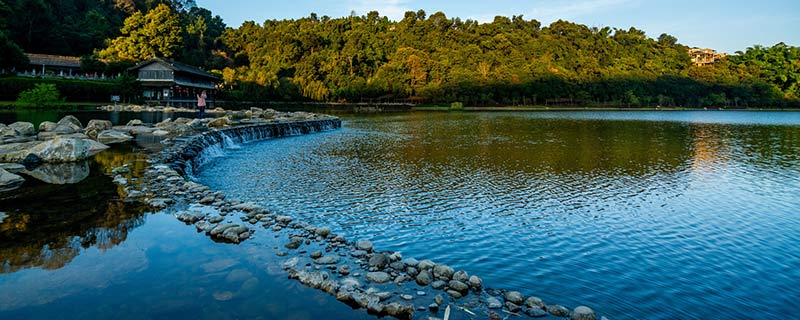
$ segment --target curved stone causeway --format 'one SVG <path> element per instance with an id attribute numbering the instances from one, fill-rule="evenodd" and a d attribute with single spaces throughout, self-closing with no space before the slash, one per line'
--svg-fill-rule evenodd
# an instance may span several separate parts
<path id="1" fill-rule="evenodd" d="M 154 209 L 170 213 L 216 241 L 238 243 L 246 240 L 256 233 L 277 238 L 284 245 L 272 248 L 278 256 L 285 258 L 282 266 L 290 278 L 296 279 L 304 285 L 327 292 L 338 300 L 355 308 L 364 308 L 370 314 L 406 319 L 471 319 L 566 318 L 578 320 L 593 320 L 598 318 L 592 309 L 581 305 L 573 309 L 556 304 L 546 303 L 539 298 L 526 293 L 485 287 L 480 277 L 443 264 L 403 256 L 400 252 L 379 251 L 368 239 L 349 240 L 326 226 L 313 226 L 303 222 L 301 217 L 292 217 L 270 211 L 254 203 L 238 201 L 191 180 L 192 174 L 212 157 L 220 155 L 222 150 L 245 142 L 325 131 L 341 128 L 341 120 L 333 117 L 319 117 L 303 121 L 267 123 L 238 126 L 209 131 L 193 136 L 173 139 L 172 144 L 152 157 L 153 164 L 147 170 L 140 184 L 130 183 L 129 193 L 144 195 L 147 202 Z M 123 186 L 129 183 L 121 174 L 113 180 Z"/>

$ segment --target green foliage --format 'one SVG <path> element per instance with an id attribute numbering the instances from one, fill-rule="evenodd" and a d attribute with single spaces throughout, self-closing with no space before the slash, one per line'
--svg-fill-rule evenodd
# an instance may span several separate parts
<path id="1" fill-rule="evenodd" d="M 81 71 L 88 73 L 101 73 L 105 71 L 107 66 L 104 62 L 99 60 L 96 56 L 92 55 L 83 55 L 80 60 L 81 67 Z"/>
<path id="2" fill-rule="evenodd" d="M 6 33 L 0 30 L 0 74 L 3 71 L 10 71 L 11 69 L 23 67 L 28 64 L 28 59 L 17 45 L 12 40 L 7 37 Z"/>
<path id="3" fill-rule="evenodd" d="M 724 60 L 715 65 L 698 67 L 692 65 L 687 48 L 670 35 L 664 33 L 654 40 L 638 29 L 596 28 L 561 20 L 543 28 L 537 20 L 526 20 L 520 16 L 495 18 L 493 22 L 481 24 L 473 20 L 452 19 L 439 12 L 429 15 L 421 11 L 407 12 L 403 21 L 393 22 L 375 12 L 365 15 L 334 19 L 313 15 L 299 20 L 267 20 L 262 26 L 248 21 L 237 29 L 227 29 L 219 39 L 229 64 L 222 73 L 226 85 L 238 93 L 231 96 L 253 99 L 305 99 L 321 101 L 421 101 L 432 103 L 462 102 L 466 105 L 555 104 L 598 106 L 678 106 L 699 107 L 710 101 L 721 106 L 779 106 L 796 104 L 794 78 L 768 66 L 776 61 L 788 66 L 794 51 L 783 48 L 784 60 L 769 59 L 764 65 L 734 63 Z M 763 87 L 765 83 L 775 84 L 774 90 Z"/>
<path id="4" fill-rule="evenodd" d="M 138 10 L 125 20 L 125 24 L 121 30 L 122 35 L 111 41 L 108 47 L 99 53 L 102 58 L 117 61 L 140 61 L 155 57 L 163 57 L 170 58 L 177 54 L 181 44 L 181 28 L 179 16 L 168 6 L 162 3 L 145 14 Z"/>
<path id="5" fill-rule="evenodd" d="M 50 107 L 64 102 L 64 100 L 60 98 L 60 93 L 54 84 L 39 83 L 32 89 L 26 90 L 20 93 L 17 101 L 18 105 L 26 107 Z"/>
<path id="6" fill-rule="evenodd" d="M 452 110 L 463 110 L 464 108 L 464 107 L 463 103 L 459 102 L 452 102 L 450 105 L 449 109 Z"/>
<path id="7" fill-rule="evenodd" d="M 35 88 L 36 84 L 47 84 L 54 85 L 61 94 L 69 101 L 92 102 L 108 102 L 111 95 L 117 95 L 124 94 L 125 89 L 124 84 L 117 82 L 56 79 L 42 79 L 19 77 L 6 77 L 0 79 L 0 101 L 11 101 L 16 100 L 21 92 Z"/>

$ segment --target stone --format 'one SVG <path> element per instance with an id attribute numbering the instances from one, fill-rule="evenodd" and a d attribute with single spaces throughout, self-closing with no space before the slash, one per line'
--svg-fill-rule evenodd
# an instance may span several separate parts
<path id="1" fill-rule="evenodd" d="M 428 309 L 433 313 L 437 313 L 439 309 L 439 305 L 435 303 L 431 303 L 430 305 L 429 303 Z"/>
<path id="2" fill-rule="evenodd" d="M 14 174 L 23 172 L 26 170 L 24 165 L 19 164 L 15 163 L 0 163 L 0 169 L 3 169 L 10 173 L 14 173 Z"/>
<path id="3" fill-rule="evenodd" d="M 293 269 L 297 266 L 300 261 L 301 260 L 297 257 L 293 257 L 283 262 L 283 269 L 286 270 Z"/>
<path id="4" fill-rule="evenodd" d="M 351 289 L 360 288 L 364 285 L 357 279 L 352 277 L 348 277 L 341 280 L 340 281 L 340 287 L 344 290 Z"/>
<path id="5" fill-rule="evenodd" d="M 351 267 L 348 265 L 342 265 L 337 269 L 337 273 L 338 273 L 345 276 L 350 274 L 351 270 Z"/>
<path id="6" fill-rule="evenodd" d="M 501 301 L 495 297 L 489 297 L 486 301 L 487 305 L 489 309 L 499 309 L 503 307 L 503 305 Z"/>
<path id="7" fill-rule="evenodd" d="M 282 216 L 277 216 L 276 219 L 277 222 L 286 225 L 290 223 L 291 223 L 292 219 L 290 216 L 286 216 L 284 215 Z"/>
<path id="8" fill-rule="evenodd" d="M 19 133 L 14 129 L 4 124 L 0 123 L 0 137 L 6 138 L 7 137 L 16 137 Z"/>
<path id="9" fill-rule="evenodd" d="M 334 255 L 328 255 L 319 258 L 314 261 L 317 264 L 326 265 L 330 265 L 339 263 L 340 259 L 338 256 Z"/>
<path id="10" fill-rule="evenodd" d="M 570 320 L 596 320 L 596 315 L 594 311 L 590 308 L 586 306 L 577 306 L 573 311 L 570 317 Z"/>
<path id="11" fill-rule="evenodd" d="M 482 280 L 478 277 L 474 275 L 469 277 L 468 282 L 471 288 L 472 288 L 475 290 L 480 290 L 482 287 Z"/>
<path id="12" fill-rule="evenodd" d="M 448 287 L 449 287 L 454 290 L 464 293 L 468 291 L 469 287 L 468 285 L 461 281 L 457 280 L 452 280 L 448 283 Z"/>
<path id="13" fill-rule="evenodd" d="M 520 292 L 516 291 L 507 291 L 504 295 L 505 301 L 513 303 L 517 305 L 522 305 L 524 301 L 524 297 L 523 296 Z"/>
<path id="14" fill-rule="evenodd" d="M 16 133 L 20 135 L 31 136 L 35 134 L 36 134 L 36 132 L 33 124 L 29 122 L 15 122 L 9 125 L 8 126 L 8 127 L 16 131 Z"/>
<path id="15" fill-rule="evenodd" d="M 84 133 L 91 138 L 96 139 L 99 133 L 105 130 L 109 130 L 113 127 L 111 121 L 105 120 L 98 120 L 94 119 L 89 121 L 89 122 L 84 130 Z"/>
<path id="16" fill-rule="evenodd" d="M 23 160 L 30 154 L 29 149 L 37 145 L 42 142 L 33 141 L 35 142 L 10 143 L 6 144 L 0 144 L 0 162 L 5 163 L 24 163 Z"/>
<path id="17" fill-rule="evenodd" d="M 19 188 L 23 184 L 25 180 L 20 176 L 9 172 L 4 169 L 0 169 L 0 192 L 4 192 L 13 190 Z"/>
<path id="18" fill-rule="evenodd" d="M 352 256 L 358 258 L 366 256 L 368 254 L 366 251 L 360 250 L 355 250 L 351 252 L 351 254 Z"/>
<path id="19" fill-rule="evenodd" d="M 418 267 L 416 266 L 420 263 L 419 262 L 417 259 L 413 258 L 405 258 L 407 259 L 403 259 L 402 262 L 403 263 L 408 267 Z"/>
<path id="20" fill-rule="evenodd" d="M 540 318 L 547 317 L 548 313 L 544 310 L 540 308 L 529 308 L 525 310 L 525 312 L 529 317 L 536 318 Z"/>
<path id="21" fill-rule="evenodd" d="M 566 307 L 559 305 L 547 305 L 545 309 L 549 313 L 557 317 L 565 317 L 563 318 L 569 317 L 570 313 L 568 309 Z"/>
<path id="22" fill-rule="evenodd" d="M 327 227 L 321 227 L 323 228 L 318 228 L 314 231 L 317 235 L 322 237 L 325 238 L 331 233 L 331 229 Z"/>
<path id="23" fill-rule="evenodd" d="M 416 283 L 422 286 L 426 286 L 430 284 L 433 280 L 433 277 L 431 271 L 427 270 L 422 270 L 416 277 Z"/>
<path id="24" fill-rule="evenodd" d="M 229 291 L 224 291 L 220 292 L 216 292 L 213 294 L 213 298 L 218 301 L 226 301 L 231 300 L 234 296 L 233 292 Z"/>
<path id="25" fill-rule="evenodd" d="M 205 196 L 198 202 L 201 204 L 205 204 L 207 205 L 213 203 L 215 200 L 216 199 L 212 196 Z"/>
<path id="26" fill-rule="evenodd" d="M 192 224 L 204 218 L 205 218 L 206 214 L 202 212 L 196 211 L 184 211 L 180 213 L 179 213 L 177 217 L 177 219 L 183 222 L 187 223 Z"/>
<path id="27" fill-rule="evenodd" d="M 525 304 L 528 308 L 533 308 L 544 309 L 545 307 L 545 303 L 538 297 L 533 296 L 526 299 Z"/>
<path id="28" fill-rule="evenodd" d="M 45 122 L 41 122 L 39 126 L 39 131 L 42 132 L 47 132 L 52 131 L 55 129 L 56 125 L 56 123 L 49 121 L 43 121 Z"/>
<path id="29" fill-rule="evenodd" d="M 169 135 L 169 132 L 165 130 L 156 130 L 151 133 L 155 136 L 164 136 Z"/>
<path id="30" fill-rule="evenodd" d="M 231 124 L 230 118 L 226 116 L 224 117 L 215 118 L 208 122 L 207 126 L 211 128 L 221 128 L 227 126 Z"/>
<path id="31" fill-rule="evenodd" d="M 362 239 L 357 241 L 356 246 L 357 249 L 362 250 L 367 252 L 371 252 L 373 249 L 373 247 L 372 242 L 366 239 Z"/>
<path id="32" fill-rule="evenodd" d="M 373 267 L 380 269 L 384 269 L 386 266 L 388 262 L 388 258 L 386 255 L 382 254 L 378 253 L 380 254 L 375 254 L 370 257 L 368 261 L 368 266 Z"/>
<path id="33" fill-rule="evenodd" d="M 433 273 L 436 278 L 443 279 L 451 279 L 454 273 L 454 269 L 446 265 L 436 265 L 433 269 Z"/>
<path id="34" fill-rule="evenodd" d="M 521 311 L 521 307 L 518 305 L 510 302 L 506 302 L 505 305 L 506 309 L 511 312 L 514 313 Z"/>
<path id="35" fill-rule="evenodd" d="M 438 305 L 443 305 L 444 301 L 444 299 L 442 295 L 437 294 L 434 298 L 434 302 Z"/>
<path id="36" fill-rule="evenodd" d="M 388 315 L 395 318 L 400 319 L 414 319 L 414 305 L 408 305 L 402 304 L 395 302 L 392 303 L 390 303 L 384 307 L 384 312 Z"/>
<path id="37" fill-rule="evenodd" d="M 143 120 L 135 119 L 133 120 L 131 120 L 125 125 L 130 127 L 137 126 L 142 126 L 145 124 L 141 121 Z"/>
<path id="38" fill-rule="evenodd" d="M 97 141 L 106 144 L 111 144 L 124 142 L 129 141 L 133 139 L 133 137 L 127 133 L 115 130 L 104 130 L 97 134 Z"/>
<path id="39" fill-rule="evenodd" d="M 453 280 L 457 280 L 463 282 L 467 282 L 469 278 L 468 274 L 464 271 L 461 270 L 456 272 L 453 275 Z"/>
<path id="40" fill-rule="evenodd" d="M 405 294 L 401 294 L 400 297 L 401 299 L 406 300 L 408 301 L 413 300 L 414 297 L 411 295 Z"/>
<path id="41" fill-rule="evenodd" d="M 440 290 L 444 289 L 447 284 L 446 282 L 440 280 L 436 280 L 431 283 L 431 286 L 433 289 Z"/>
<path id="42" fill-rule="evenodd" d="M 403 263 L 399 261 L 396 261 L 389 264 L 389 267 L 397 271 L 402 271 L 406 269 L 404 264 Z"/>
<path id="43" fill-rule="evenodd" d="M 28 150 L 29 153 L 35 155 L 44 162 L 51 163 L 59 163 L 80 161 L 89 158 L 92 154 L 93 145 L 89 141 L 91 140 L 79 139 L 64 139 L 57 137 L 54 139 L 40 143 Z"/>
<path id="44" fill-rule="evenodd" d="M 421 270 L 426 270 L 434 268 L 436 265 L 435 263 L 430 260 L 423 260 L 418 263 L 418 268 Z"/>
<path id="45" fill-rule="evenodd" d="M 451 296 L 451 297 L 455 299 L 459 299 L 463 297 L 463 296 L 459 291 L 453 290 L 447 290 L 446 293 Z"/>
<path id="46" fill-rule="evenodd" d="M 313 259 L 317 259 L 323 256 L 322 252 L 318 250 L 310 254 L 310 257 Z"/>
<path id="47" fill-rule="evenodd" d="M 81 122 L 75 117 L 71 115 L 67 115 L 61 119 L 57 122 L 55 127 L 51 130 L 45 130 L 48 131 L 52 131 L 62 133 L 77 133 L 83 129 Z M 40 131 L 42 131 L 41 126 L 40 127 Z"/>
<path id="48" fill-rule="evenodd" d="M 371 282 L 380 284 L 389 282 L 391 278 L 389 274 L 385 272 L 369 272 L 365 275 L 365 279 Z"/>

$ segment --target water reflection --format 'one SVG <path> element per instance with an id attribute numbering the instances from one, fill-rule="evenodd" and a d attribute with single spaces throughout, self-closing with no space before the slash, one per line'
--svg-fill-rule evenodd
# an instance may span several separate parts
<path id="1" fill-rule="evenodd" d="M 39 180 L 28 179 L 23 187 L 11 193 L 4 193 L 0 199 L 0 206 L 6 216 L 0 224 L 0 272 L 5 273 L 15 272 L 22 269 L 37 267 L 48 269 L 62 268 L 88 247 L 93 247 L 103 250 L 109 249 L 125 241 L 129 231 L 142 225 L 144 209 L 142 205 L 120 201 L 118 188 L 107 174 L 113 167 L 127 163 L 134 164 L 130 177 L 140 176 L 144 165 L 144 155 L 133 151 L 131 146 L 116 146 L 97 155 L 90 161 L 71 164 L 45 164 L 22 172 Z"/>
<path id="2" fill-rule="evenodd" d="M 486 285 L 513 288 L 567 304 L 588 304 L 614 319 L 746 318 L 755 313 L 777 317 L 788 312 L 784 297 L 800 295 L 800 256 L 791 254 L 800 242 L 800 222 L 794 215 L 800 207 L 800 144 L 800 114 L 796 113 L 609 112 L 605 113 L 566 112 L 562 113 L 416 113 L 393 116 L 348 118 L 344 129 L 335 132 L 267 141 L 236 150 L 203 168 L 198 178 L 215 189 L 297 216 L 313 224 L 330 225 L 350 238 L 371 237 L 376 246 L 465 268 L 468 272 L 483 275 Z"/>

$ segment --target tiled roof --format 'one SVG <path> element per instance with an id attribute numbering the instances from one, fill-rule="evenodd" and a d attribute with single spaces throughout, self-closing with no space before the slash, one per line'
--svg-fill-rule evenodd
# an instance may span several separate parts
<path id="1" fill-rule="evenodd" d="M 129 70 L 136 70 L 147 65 L 154 63 L 160 63 L 168 67 L 173 70 L 178 71 L 189 73 L 205 77 L 214 79 L 218 79 L 215 75 L 211 74 L 196 67 L 181 63 L 161 58 L 156 57 L 139 63 L 135 66 L 128 69 Z"/>
<path id="2" fill-rule="evenodd" d="M 56 55 L 38 54 L 26 53 L 31 65 L 37 65 L 54 66 L 63 67 L 80 68 L 80 58 L 71 56 L 62 56 Z"/>

